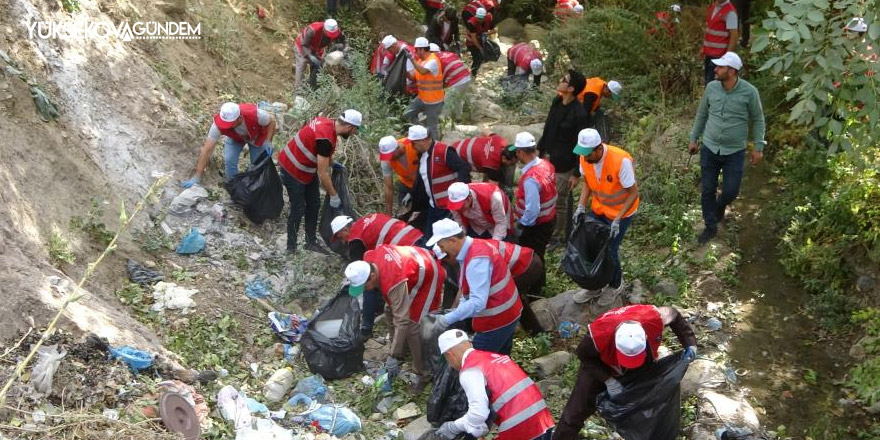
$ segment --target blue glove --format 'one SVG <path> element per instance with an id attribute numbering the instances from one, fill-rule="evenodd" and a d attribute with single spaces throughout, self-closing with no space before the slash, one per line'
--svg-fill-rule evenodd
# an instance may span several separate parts
<path id="1" fill-rule="evenodd" d="M 180 187 L 187 189 L 192 187 L 200 182 L 200 178 L 198 177 L 194 177 L 186 181 L 184 181 L 180 183 Z"/>
<path id="2" fill-rule="evenodd" d="M 619 381 L 613 378 L 608 378 L 605 382 L 607 392 L 610 397 L 613 397 L 623 392 L 623 388 Z"/>
<path id="3" fill-rule="evenodd" d="M 454 439 L 458 434 L 458 428 L 453 421 L 448 421 L 435 431 L 435 435 L 441 437 L 445 439 L 450 440 Z"/>
<path id="4" fill-rule="evenodd" d="M 687 362 L 689 363 L 693 361 L 696 357 L 697 355 L 697 347 L 695 346 L 690 346 L 688 347 L 687 347 L 682 355 L 682 359 Z"/>

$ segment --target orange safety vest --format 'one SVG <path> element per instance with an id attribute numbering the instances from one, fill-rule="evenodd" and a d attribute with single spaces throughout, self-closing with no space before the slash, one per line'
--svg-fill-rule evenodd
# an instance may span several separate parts
<path id="1" fill-rule="evenodd" d="M 466 275 L 469 265 L 475 258 L 486 257 L 490 259 L 492 270 L 490 281 L 489 295 L 485 309 L 472 317 L 472 326 L 475 332 L 487 332 L 499 329 L 510 324 L 519 319 L 523 306 L 516 287 L 506 261 L 504 261 L 499 251 L 485 240 L 479 239 L 472 239 L 471 244 L 464 259 L 459 279 L 462 294 L 465 299 L 469 296 L 470 290 Z"/>
<path id="2" fill-rule="evenodd" d="M 541 436 L 555 424 L 538 387 L 532 380 L 509 356 L 476 349 L 467 353 L 461 370 L 479 369 L 486 380 L 486 386 L 489 390 L 490 406 L 497 417 L 493 422 L 498 428 L 497 440 L 532 440 Z"/>
<path id="3" fill-rule="evenodd" d="M 325 117 L 317 117 L 301 128 L 288 143 L 279 155 L 278 159 L 281 166 L 289 175 L 301 183 L 308 184 L 314 180 L 317 172 L 317 160 L 316 143 L 317 139 L 327 139 L 332 143 L 331 154 L 335 151 L 337 143 L 337 135 L 335 129 L 335 121 Z"/>
<path id="4" fill-rule="evenodd" d="M 718 13 L 713 15 L 715 9 L 716 3 L 709 5 L 707 11 L 707 27 L 704 39 L 702 50 L 705 56 L 712 57 L 720 57 L 726 52 L 730 42 L 730 33 L 726 25 L 725 17 L 731 12 L 735 12 L 735 8 L 729 0 L 725 0 L 720 6 Z"/>
<path id="5" fill-rule="evenodd" d="M 378 268 L 379 288 L 386 302 L 390 304 L 388 293 L 401 283 L 406 283 L 409 302 L 409 317 L 411 321 L 417 323 L 430 312 L 439 310 L 443 292 L 443 284 L 446 277 L 445 269 L 438 262 L 431 251 L 419 247 L 409 246 L 402 246 L 380 245 L 374 250 L 366 252 L 363 260 L 374 265 Z"/>
<path id="6" fill-rule="evenodd" d="M 399 245 L 404 246 L 413 245 L 424 236 L 420 231 L 408 225 L 402 221 L 381 213 L 374 213 L 358 219 L 352 223 L 351 229 L 347 240 L 349 243 L 355 240 L 359 240 L 363 242 L 366 250 L 371 250 L 375 249 L 380 245 Z"/>
<path id="7" fill-rule="evenodd" d="M 531 264 L 534 254 L 533 249 L 508 242 L 491 239 L 486 239 L 489 244 L 498 249 L 504 260 L 508 263 L 508 267 L 514 277 L 517 277 L 525 273 L 528 268 Z"/>
<path id="8" fill-rule="evenodd" d="M 543 224 L 548 222 L 555 221 L 557 195 L 555 179 L 555 169 L 551 163 L 547 160 L 539 159 L 539 162 L 521 176 L 515 195 L 516 202 L 515 209 L 516 219 L 521 218 L 525 210 L 525 198 L 524 183 L 527 178 L 534 178 L 539 185 L 540 209 L 536 220 L 535 225 Z"/>
<path id="9" fill-rule="evenodd" d="M 252 142 L 256 147 L 261 147 L 265 141 L 268 135 L 267 128 L 259 125 L 258 118 L 258 109 L 256 105 L 251 103 L 239 103 L 240 115 L 244 123 L 248 136 L 247 140 L 237 133 L 234 126 L 228 129 L 220 129 L 218 122 L 222 122 L 218 113 L 214 115 L 214 123 L 217 124 L 220 133 L 240 143 L 245 143 Z"/>
<path id="10" fill-rule="evenodd" d="M 623 158 L 633 161 L 631 155 L 618 147 L 603 143 L 605 150 L 601 173 L 601 181 L 597 179 L 593 164 L 588 163 L 584 156 L 580 157 L 581 172 L 584 177 L 586 184 L 592 192 L 592 199 L 591 208 L 593 212 L 609 219 L 615 219 L 622 208 L 627 197 L 627 191 L 621 184 L 619 180 L 619 174 Z M 638 197 L 623 217 L 630 217 L 636 210 L 640 202 Z"/>
<path id="11" fill-rule="evenodd" d="M 493 183 L 484 182 L 468 183 L 469 190 L 473 192 L 475 196 L 473 202 L 480 211 L 483 219 L 491 225 L 495 225 L 495 221 L 492 215 L 492 198 L 495 193 L 500 193 L 504 210 L 507 216 L 507 225 L 508 231 L 513 229 L 511 212 L 509 199 L 497 185 Z M 469 226 L 470 222 L 468 218 L 463 215 L 463 210 L 459 212 L 465 229 Z"/>
<path id="12" fill-rule="evenodd" d="M 419 166 L 418 159 L 418 153 L 412 145 L 411 141 L 404 137 L 397 139 L 398 145 L 404 149 L 404 153 L 399 156 L 388 161 L 398 178 L 399 182 L 409 189 L 412 189 L 416 180 Z"/>
<path id="13" fill-rule="evenodd" d="M 424 64 L 431 60 L 436 62 L 438 70 L 437 76 L 430 72 L 424 74 L 415 69 L 414 75 L 418 92 L 417 93 L 422 102 L 426 104 L 434 104 L 442 102 L 444 98 L 443 79 L 443 69 L 440 61 L 435 54 L 430 53 L 426 59 L 421 63 Z"/>
<path id="14" fill-rule="evenodd" d="M 635 321 L 641 324 L 646 334 L 646 340 L 654 360 L 658 359 L 658 353 L 664 325 L 658 309 L 652 305 L 630 305 L 605 312 L 588 325 L 590 335 L 603 363 L 611 367 L 618 367 L 617 352 L 615 341 L 615 333 L 619 325 L 626 321 Z"/>
<path id="15" fill-rule="evenodd" d="M 608 83 L 599 77 L 588 78 L 583 91 L 577 97 L 580 103 L 584 103 L 586 93 L 592 93 L 598 97 L 594 102 L 590 112 L 593 113 L 599 108 L 603 95 L 604 88 Z"/>

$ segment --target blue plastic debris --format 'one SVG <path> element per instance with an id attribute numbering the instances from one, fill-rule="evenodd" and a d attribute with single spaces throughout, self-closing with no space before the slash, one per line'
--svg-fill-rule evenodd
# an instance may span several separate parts
<path id="1" fill-rule="evenodd" d="M 308 407 L 312 405 L 313 399 L 305 394 L 301 393 L 297 393 L 287 401 L 286 405 L 291 406 L 289 407 L 294 407 L 298 405 L 302 405 Z"/>
<path id="2" fill-rule="evenodd" d="M 294 314 L 285 314 L 277 312 L 269 312 L 267 315 L 272 329 L 276 335 L 286 342 L 291 343 L 298 343 L 306 331 L 308 323 L 308 319 L 304 317 Z"/>
<path id="3" fill-rule="evenodd" d="M 322 377 L 317 375 L 313 375 L 302 379 L 298 381 L 293 391 L 294 393 L 303 394 L 311 399 L 315 399 L 322 403 L 328 389 L 324 385 L 324 381 Z"/>
<path id="4" fill-rule="evenodd" d="M 150 353 L 132 348 L 128 346 L 121 346 L 123 347 L 116 348 L 110 347 L 111 358 L 121 360 L 136 374 L 141 370 L 148 368 L 152 365 L 154 356 Z"/>
<path id="5" fill-rule="evenodd" d="M 580 330 L 581 326 L 579 324 L 568 321 L 564 321 L 559 324 L 558 329 L 557 329 L 561 338 L 566 339 L 570 338 L 577 335 Z"/>
<path id="6" fill-rule="evenodd" d="M 326 431 L 335 436 L 343 436 L 349 433 L 361 430 L 361 421 L 357 415 L 348 408 L 338 405 L 327 405 L 322 405 L 322 406 L 309 414 L 310 420 L 315 421 Z"/>
<path id="7" fill-rule="evenodd" d="M 266 281 L 258 277 L 246 282 L 245 295 L 252 299 L 263 299 L 273 295 L 273 292 L 270 285 Z"/>
<path id="8" fill-rule="evenodd" d="M 205 246 L 205 237 L 201 235 L 196 227 L 193 227 L 187 235 L 182 240 L 176 250 L 177 254 L 185 255 L 198 253 L 203 251 Z"/>

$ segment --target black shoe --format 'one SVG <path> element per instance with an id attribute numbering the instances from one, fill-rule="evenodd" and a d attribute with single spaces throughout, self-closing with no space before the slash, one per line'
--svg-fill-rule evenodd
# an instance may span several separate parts
<path id="1" fill-rule="evenodd" d="M 723 222 L 726 214 L 726 206 L 718 206 L 715 211 L 715 216 L 718 223 Z"/>
<path id="2" fill-rule="evenodd" d="M 710 241 L 712 238 L 716 236 L 717 232 L 717 228 L 710 228 L 706 227 L 703 231 L 698 237 L 697 241 L 701 245 L 703 245 Z"/>
<path id="3" fill-rule="evenodd" d="M 330 251 L 329 251 L 317 243 L 316 242 L 314 243 L 310 243 L 305 245 L 303 249 L 309 251 L 315 252 L 324 255 L 330 255 Z"/>

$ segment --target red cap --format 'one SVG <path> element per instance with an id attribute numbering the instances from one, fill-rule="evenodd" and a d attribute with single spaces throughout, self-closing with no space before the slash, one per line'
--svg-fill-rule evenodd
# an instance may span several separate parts
<path id="1" fill-rule="evenodd" d="M 447 198 L 446 207 L 449 210 L 456 210 L 456 211 L 462 208 L 464 204 L 466 199 L 465 199 L 455 202 Z"/>

